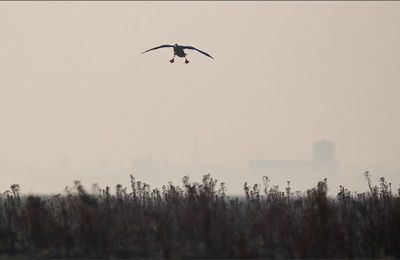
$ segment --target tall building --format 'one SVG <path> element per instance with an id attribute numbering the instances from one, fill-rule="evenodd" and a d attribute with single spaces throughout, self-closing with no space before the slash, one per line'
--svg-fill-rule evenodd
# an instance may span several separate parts
<path id="1" fill-rule="evenodd" d="M 320 140 L 322 141 L 315 142 L 313 145 L 313 160 L 314 162 L 323 163 L 331 163 L 335 162 L 335 144 L 326 140 Z"/>
<path id="2" fill-rule="evenodd" d="M 280 178 L 293 179 L 297 179 L 313 181 L 327 177 L 330 178 L 337 175 L 339 169 L 339 165 L 335 159 L 335 143 L 326 140 L 322 140 L 317 142 L 313 143 L 312 160 L 270 160 L 266 159 L 250 160 L 249 163 L 250 169 L 256 172 L 262 173 L 269 176 L 272 176 L 276 179 Z"/>

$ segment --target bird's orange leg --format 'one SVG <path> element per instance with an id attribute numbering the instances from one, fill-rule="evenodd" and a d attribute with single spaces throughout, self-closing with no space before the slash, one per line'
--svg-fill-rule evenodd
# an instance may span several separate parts
<path id="1" fill-rule="evenodd" d="M 185 63 L 188 64 L 189 63 L 189 59 L 188 61 L 186 57 L 187 55 L 186 53 L 185 56 Z"/>
<path id="2" fill-rule="evenodd" d="M 170 61 L 170 63 L 174 63 L 175 53 L 174 56 Z"/>

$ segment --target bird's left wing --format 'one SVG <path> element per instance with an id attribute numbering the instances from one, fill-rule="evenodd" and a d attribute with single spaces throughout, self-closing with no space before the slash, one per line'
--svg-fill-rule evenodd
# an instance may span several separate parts
<path id="1" fill-rule="evenodd" d="M 143 54 L 147 52 L 161 48 L 168 47 L 175 47 L 172 45 L 160 45 L 162 46 L 155 47 L 147 50 L 141 53 Z"/>
<path id="2" fill-rule="evenodd" d="M 191 46 L 183 46 L 184 49 L 188 49 L 195 50 L 213 59 L 214 59 L 212 56 L 207 53 L 196 48 Z"/>

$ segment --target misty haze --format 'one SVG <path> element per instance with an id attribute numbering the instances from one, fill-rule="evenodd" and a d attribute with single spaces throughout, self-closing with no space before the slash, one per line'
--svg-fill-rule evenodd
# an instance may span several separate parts
<path id="1" fill-rule="evenodd" d="M 74 190 L 79 194 L 101 191 L 108 196 L 107 186 L 119 196 L 124 188 L 140 181 L 160 190 L 168 184 L 187 188 L 185 195 L 199 192 L 215 180 L 219 196 L 244 199 L 252 196 L 245 183 L 252 188 L 267 184 L 265 199 L 276 187 L 283 192 L 277 197 L 314 190 L 335 199 L 344 194 L 344 187 L 352 192 L 376 194 L 373 186 L 389 187 L 394 200 L 400 190 L 400 87 L 400 2 L 94 2 L 62 2 L 0 2 L 0 9 L 0 119 L 0 191 L 2 204 L 7 198 L 33 195 L 26 205 L 41 205 L 40 196 L 62 196 Z M 198 253 L 216 241 L 206 240 L 195 250 L 188 246 L 188 254 L 163 249 L 160 254 L 150 255 L 138 251 L 112 254 L 114 247 L 99 255 L 48 253 L 50 257 L 106 256 L 133 257 L 267 257 L 400 257 L 399 252 L 385 246 L 381 256 L 350 250 L 342 255 L 323 255 L 313 249 L 276 253 L 257 250 L 250 246 L 231 254 L 219 254 L 220 250 Z M 0 242 L 0 255 L 13 255 L 12 246 Z M 188 56 L 174 55 L 174 43 L 191 47 L 183 50 Z M 47 257 L 40 250 L 30 256 Z M 163 45 L 169 48 L 149 49 Z"/>
<path id="2" fill-rule="evenodd" d="M 10 183 L 20 183 L 26 192 L 58 192 L 78 178 L 88 185 L 95 182 L 114 184 L 129 180 L 130 173 L 156 185 L 169 180 L 177 182 L 186 174 L 199 178 L 209 172 L 230 185 L 229 192 L 241 192 L 243 180 L 255 181 L 274 172 L 266 169 L 258 174 L 249 171 L 249 162 L 256 160 L 311 161 L 313 143 L 324 139 L 335 143 L 335 159 L 340 167 L 336 176 L 330 175 L 329 182 L 344 181 L 356 189 L 365 189 L 363 172 L 369 170 L 374 178 L 386 175 L 395 186 L 399 186 L 400 125 L 397 114 L 400 108 L 397 98 L 399 94 L 399 23 L 397 3 L 277 3 L 102 3 L 4 3 L 0 11 L 2 37 L 1 60 L 1 116 L 2 120 L 0 160 L 1 188 L 6 189 Z M 214 55 L 214 61 L 194 51 L 186 51 L 191 63 L 168 63 L 173 53 L 167 48 L 140 55 L 148 47 L 176 42 L 200 47 Z M 299 178 L 290 170 L 286 179 L 283 166 L 279 175 L 300 189 L 314 185 Z"/>

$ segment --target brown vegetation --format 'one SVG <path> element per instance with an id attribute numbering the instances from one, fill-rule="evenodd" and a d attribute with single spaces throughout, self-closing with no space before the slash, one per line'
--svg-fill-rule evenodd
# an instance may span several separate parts
<path id="1" fill-rule="evenodd" d="M 243 199 L 227 197 L 225 184 L 219 184 L 209 175 L 205 175 L 201 183 L 191 183 L 186 175 L 183 179 L 183 187 L 175 186 L 170 183 L 160 190 L 154 189 L 131 176 L 131 186 L 129 190 L 118 184 L 112 195 L 109 187 L 103 190 L 94 185 L 95 192 L 89 194 L 79 182 L 75 182 L 74 188 L 66 189 L 65 194 L 48 197 L 31 195 L 21 197 L 19 185 L 14 185 L 0 196 L 0 256 L 9 256 L 65 258 L 75 257 L 96 258 L 365 258 L 400 258 L 400 194 L 393 194 L 391 186 L 381 177 L 380 186 L 372 186 L 368 173 L 366 173 L 369 191 L 361 194 L 353 193 L 341 186 L 336 198 L 327 197 L 327 180 L 320 181 L 316 187 L 303 193 L 292 193 L 289 181 L 284 193 L 275 186 L 269 187 L 269 178 L 263 177 L 263 184 L 250 187 L 245 182 Z"/>

